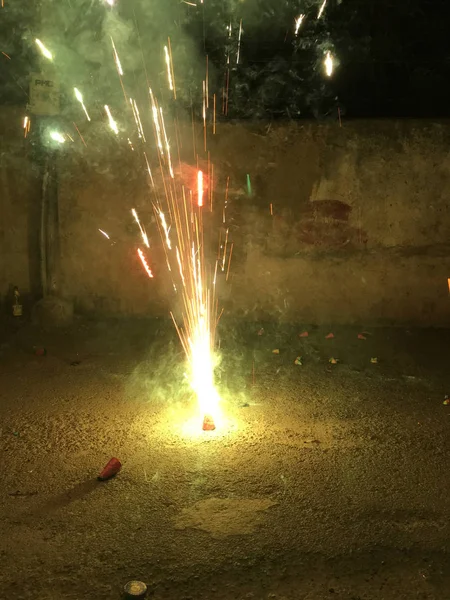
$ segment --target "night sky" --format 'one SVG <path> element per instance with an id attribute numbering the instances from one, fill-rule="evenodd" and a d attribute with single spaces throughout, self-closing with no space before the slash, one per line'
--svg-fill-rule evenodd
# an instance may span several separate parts
<path id="1" fill-rule="evenodd" d="M 230 56 L 228 119 L 296 119 L 301 118 L 336 119 L 338 106 L 346 118 L 369 117 L 443 117 L 449 115 L 450 45 L 448 39 L 449 3 L 443 0 L 327 0 L 321 19 L 316 18 L 323 2 L 276 0 L 205 0 L 203 5 L 193 6 L 180 2 L 147 3 L 136 0 L 123 6 L 118 2 L 114 9 L 124 28 L 120 35 L 121 50 L 136 80 L 143 77 L 142 54 L 151 65 L 169 34 L 173 40 L 175 61 L 179 83 L 185 93 L 180 95 L 179 102 L 188 106 L 191 99 L 201 97 L 201 75 L 205 54 L 209 57 L 211 85 L 219 94 L 226 81 L 227 61 Z M 0 100 L 2 104 L 27 105 L 28 74 L 39 69 L 40 59 L 33 38 L 38 37 L 59 48 L 59 71 L 64 83 L 71 87 L 70 73 L 78 82 L 82 76 L 96 82 L 104 96 L 107 91 L 109 51 L 105 23 L 108 16 L 103 2 L 79 1 L 50 10 L 52 2 L 26 5 L 6 1 L 1 11 Z M 330 51 L 336 60 L 332 77 L 324 75 L 323 60 L 325 51 Z M 294 20 L 300 14 L 305 14 L 305 18 L 296 37 L 294 31 Z M 242 19 L 240 63 L 236 64 L 239 27 Z M 140 37 L 135 35 L 134 28 L 139 30 Z M 229 22 L 233 28 L 229 37 Z M 89 54 L 83 51 L 89 46 Z"/>

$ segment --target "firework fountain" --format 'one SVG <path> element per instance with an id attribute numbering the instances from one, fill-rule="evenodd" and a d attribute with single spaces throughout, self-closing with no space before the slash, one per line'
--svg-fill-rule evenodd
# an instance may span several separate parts
<path id="1" fill-rule="evenodd" d="M 199 166 L 201 161 L 195 149 L 195 131 L 193 131 L 194 146 L 195 174 L 188 182 L 184 176 L 180 156 L 178 118 L 166 125 L 165 112 L 151 86 L 145 67 L 148 107 L 139 107 L 137 101 L 128 93 L 125 70 L 120 57 L 120 42 L 109 36 L 111 59 L 115 65 L 126 108 L 126 114 L 107 104 L 102 104 L 109 128 L 119 143 L 124 142 L 124 147 L 136 154 L 143 172 L 148 176 L 149 194 L 164 251 L 165 265 L 172 282 L 174 308 L 170 313 L 187 359 L 189 380 L 197 399 L 199 426 L 212 431 L 220 421 L 220 397 L 214 383 L 216 327 L 221 316 L 216 288 L 218 272 L 223 272 L 228 282 L 233 247 L 226 221 L 229 177 L 227 182 L 221 221 L 224 232 L 224 243 L 219 242 L 219 252 L 212 258 L 210 248 L 205 246 L 204 224 L 212 221 L 204 215 L 213 211 L 214 169 L 207 146 L 208 135 L 216 135 L 216 94 L 210 92 L 208 55 L 206 56 L 205 75 L 202 84 L 201 110 L 203 126 L 203 148 L 207 161 L 207 171 Z M 233 29 L 231 21 L 223 28 L 228 41 L 222 91 L 222 112 L 225 117 L 228 113 L 231 64 L 239 65 L 242 53 L 243 21 L 241 17 Z M 148 278 L 154 278 L 152 245 L 137 212 L 134 207 L 131 212 L 140 234 L 143 247 L 136 247 L 137 255 Z M 177 90 L 171 40 L 167 37 L 167 42 L 161 44 L 161 66 L 165 73 L 166 91 L 176 106 Z M 43 58 L 55 65 L 59 58 L 37 37 L 35 43 Z M 92 121 L 81 90 L 73 86 L 74 95 L 88 122 Z M 329 77 L 333 71 L 333 58 L 329 50 L 324 57 L 324 68 Z M 61 144 L 72 137 L 67 133 L 52 131 L 52 140 Z M 294 35 L 298 36 L 306 16 L 302 13 L 294 21 Z M 326 8 L 327 0 L 320 3 L 316 19 L 321 19 Z M 171 137 L 177 140 L 175 167 L 170 142 Z M 23 126 L 26 136 L 30 128 L 30 119 L 26 115 Z M 73 123 L 84 147 L 86 143 L 77 125 Z M 134 122 L 134 134 L 127 131 L 127 124 Z M 231 45 L 234 28 L 236 32 L 235 49 Z M 101 234 L 109 239 L 108 233 L 98 228 Z M 108 0 L 107 4 L 114 10 L 114 2 Z M 250 178 L 248 174 L 248 186 L 251 191 Z M 150 127 L 154 135 L 147 135 Z M 185 3 L 194 7 L 196 3 Z"/>

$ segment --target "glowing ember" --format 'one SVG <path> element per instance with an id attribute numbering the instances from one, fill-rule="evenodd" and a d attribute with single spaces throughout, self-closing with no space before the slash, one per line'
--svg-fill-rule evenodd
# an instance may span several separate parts
<path id="1" fill-rule="evenodd" d="M 211 431 L 215 430 L 216 427 L 213 418 L 209 415 L 205 415 L 205 416 L 203 420 L 203 424 L 202 429 L 205 431 Z"/>
<path id="2" fill-rule="evenodd" d="M 333 63 L 333 58 L 330 52 L 328 51 L 325 58 L 324 62 L 326 74 L 330 77 L 332 75 L 334 66 Z"/>
<path id="3" fill-rule="evenodd" d="M 137 252 L 143 266 L 149 278 L 153 278 L 153 274 L 141 249 L 139 247 L 137 251 Z"/>
<path id="4" fill-rule="evenodd" d="M 25 115 L 23 123 L 24 133 L 24 137 L 27 137 L 28 134 L 30 129 L 31 123 L 30 119 L 27 115 L 26 117 Z"/>

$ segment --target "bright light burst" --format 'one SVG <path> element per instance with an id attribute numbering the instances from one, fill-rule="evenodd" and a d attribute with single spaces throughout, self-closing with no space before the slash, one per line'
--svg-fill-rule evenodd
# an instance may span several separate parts
<path id="1" fill-rule="evenodd" d="M 60 144 L 65 143 L 65 139 L 63 135 L 60 132 L 56 131 L 51 131 L 50 134 L 50 138 L 54 141 L 60 143 Z"/>
<path id="2" fill-rule="evenodd" d="M 53 56 L 52 54 L 40 40 L 36 38 L 35 41 L 35 42 L 41 51 L 44 57 L 50 60 L 53 60 Z"/>
<path id="3" fill-rule="evenodd" d="M 194 330 L 191 335 L 189 342 L 191 374 L 191 384 L 193 389 L 197 396 L 199 409 L 200 417 L 211 416 L 216 426 L 219 425 L 220 413 L 220 397 L 214 385 L 214 372 L 213 355 L 211 345 L 211 340 L 210 325 L 208 322 L 208 315 L 206 313 L 200 314 Z"/>
<path id="4" fill-rule="evenodd" d="M 176 254 L 182 286 L 181 291 L 183 304 L 182 327 L 178 324 L 172 312 L 171 315 L 188 359 L 189 367 L 189 380 L 198 402 L 198 425 L 200 429 L 204 416 L 211 416 L 216 426 L 220 425 L 220 398 L 214 384 L 214 340 L 217 320 L 214 316 L 215 303 L 207 275 L 203 251 L 203 236 L 201 208 L 196 212 L 192 203 L 187 204 L 185 197 L 181 208 L 174 207 L 181 219 L 175 231 L 177 242 Z"/>
<path id="5" fill-rule="evenodd" d="M 333 58 L 329 50 L 326 54 L 324 62 L 325 69 L 327 76 L 331 76 L 333 72 L 334 67 L 334 63 Z"/>

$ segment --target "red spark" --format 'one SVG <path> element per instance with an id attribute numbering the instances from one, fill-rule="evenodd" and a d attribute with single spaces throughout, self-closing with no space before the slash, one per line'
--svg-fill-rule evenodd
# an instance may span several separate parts
<path id="1" fill-rule="evenodd" d="M 145 270 L 149 277 L 149 278 L 153 278 L 153 274 L 148 264 L 144 254 L 140 248 L 138 248 L 137 251 L 139 257 Z"/>

